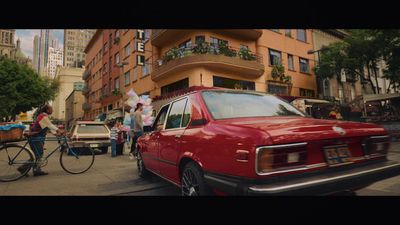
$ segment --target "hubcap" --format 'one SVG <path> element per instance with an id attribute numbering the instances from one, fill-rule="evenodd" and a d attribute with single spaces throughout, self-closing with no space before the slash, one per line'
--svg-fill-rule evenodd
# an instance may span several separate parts
<path id="1" fill-rule="evenodd" d="M 197 196 L 199 191 L 199 185 L 197 180 L 192 170 L 191 171 L 190 169 L 185 171 L 182 177 L 182 188 L 181 186 L 183 196 Z"/>

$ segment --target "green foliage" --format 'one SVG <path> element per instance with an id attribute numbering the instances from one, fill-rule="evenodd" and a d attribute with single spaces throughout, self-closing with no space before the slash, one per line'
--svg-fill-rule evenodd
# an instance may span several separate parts
<path id="1" fill-rule="evenodd" d="M 249 49 L 245 48 L 241 48 L 238 53 L 239 57 L 244 60 L 247 60 L 252 61 L 256 60 L 256 56 L 253 54 L 251 54 L 251 51 Z"/>
<path id="2" fill-rule="evenodd" d="M 206 54 L 211 52 L 211 48 L 209 44 L 210 43 L 204 42 L 200 42 L 192 49 L 194 50 L 192 50 L 194 54 Z"/>
<path id="3" fill-rule="evenodd" d="M 4 57 L 0 57 L 0 120 L 10 120 L 20 113 L 28 111 L 44 103 L 54 99 L 59 87 L 59 82 L 41 77 L 26 65 L 19 64 L 15 61 L 8 59 Z"/>
<path id="4" fill-rule="evenodd" d="M 229 57 L 236 57 L 237 53 L 235 50 L 228 48 L 230 47 L 225 44 L 227 43 L 221 42 L 219 43 L 218 44 L 219 53 Z"/>
<path id="5" fill-rule="evenodd" d="M 121 93 L 119 89 L 115 89 L 112 91 L 112 95 L 117 96 L 121 95 Z"/>
<path id="6" fill-rule="evenodd" d="M 167 62 L 175 59 L 180 57 L 181 56 L 181 52 L 179 48 L 178 47 L 174 47 L 172 48 L 167 52 L 166 53 L 164 59 Z"/>

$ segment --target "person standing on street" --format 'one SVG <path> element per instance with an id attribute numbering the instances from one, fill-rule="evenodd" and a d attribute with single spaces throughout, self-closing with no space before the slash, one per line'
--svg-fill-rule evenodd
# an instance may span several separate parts
<path id="1" fill-rule="evenodd" d="M 143 104 L 141 103 L 137 103 L 135 110 L 132 114 L 131 117 L 134 121 L 133 126 L 133 135 L 134 135 L 131 148 L 131 151 L 129 155 L 130 158 L 133 159 L 133 155 L 137 156 L 137 154 L 136 143 L 139 137 L 143 135 L 143 120 L 142 116 L 143 108 Z"/>
<path id="2" fill-rule="evenodd" d="M 114 120 L 112 123 L 111 121 L 111 126 L 112 126 L 110 134 L 111 148 L 111 157 L 115 157 L 116 155 L 117 142 L 118 134 L 119 131 L 117 123 Z"/>

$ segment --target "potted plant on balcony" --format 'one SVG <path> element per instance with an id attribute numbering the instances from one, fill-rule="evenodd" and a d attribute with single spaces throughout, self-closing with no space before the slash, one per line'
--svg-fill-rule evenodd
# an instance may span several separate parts
<path id="1" fill-rule="evenodd" d="M 114 96 L 118 96 L 122 94 L 120 93 L 119 89 L 114 89 L 112 92 L 112 93 Z"/>
<path id="2" fill-rule="evenodd" d="M 237 54 L 235 50 L 229 48 L 229 47 L 225 42 L 221 42 L 218 44 L 219 54 L 222 54 L 229 57 L 236 57 Z"/>
<path id="3" fill-rule="evenodd" d="M 194 54 L 205 54 L 210 53 L 211 49 L 209 43 L 205 42 L 201 42 L 197 43 L 195 47 L 194 47 L 192 51 L 193 51 Z"/>
<path id="4" fill-rule="evenodd" d="M 251 51 L 249 49 L 245 48 L 241 48 L 238 53 L 239 57 L 244 60 L 252 61 L 256 60 L 256 56 L 253 54 L 251 54 Z"/>
<path id="5" fill-rule="evenodd" d="M 283 82 L 283 80 L 285 76 L 285 69 L 283 65 L 279 62 L 276 60 L 275 60 L 272 71 L 271 72 L 272 78 L 275 80 L 279 78 L 281 82 L 282 80 Z"/>
<path id="6" fill-rule="evenodd" d="M 167 62 L 175 59 L 180 57 L 181 53 L 180 54 L 180 49 L 176 47 L 171 48 L 168 52 L 167 51 L 164 57 L 165 61 Z"/>

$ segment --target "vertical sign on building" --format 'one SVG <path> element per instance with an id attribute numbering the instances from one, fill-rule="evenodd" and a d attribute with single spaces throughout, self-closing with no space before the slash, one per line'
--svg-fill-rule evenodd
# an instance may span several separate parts
<path id="1" fill-rule="evenodd" d="M 145 50 L 145 46 L 144 42 L 145 38 L 145 31 L 141 29 L 137 29 L 136 40 L 136 49 L 138 53 L 143 53 L 141 54 L 137 54 L 137 65 L 140 66 L 144 66 L 145 60 L 145 55 L 144 57 Z"/>

